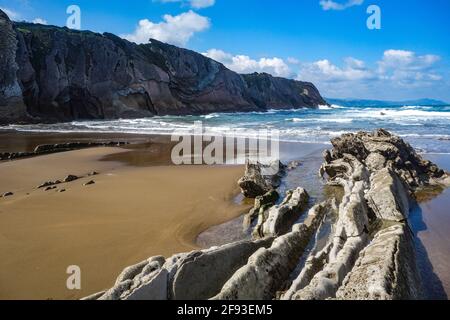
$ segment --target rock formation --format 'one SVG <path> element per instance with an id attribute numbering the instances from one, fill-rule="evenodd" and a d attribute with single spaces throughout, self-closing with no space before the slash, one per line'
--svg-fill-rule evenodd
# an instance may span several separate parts
<path id="1" fill-rule="evenodd" d="M 16 61 L 16 53 L 18 49 L 17 44 L 16 33 L 13 27 L 13 24 L 5 13 L 0 10 L 0 125 L 3 121 L 5 123 L 13 121 L 21 121 L 25 120 L 27 116 L 26 109 L 23 99 L 22 92 L 17 75 L 19 67 Z"/>
<path id="2" fill-rule="evenodd" d="M 262 111 L 272 108 L 291 108 L 314 107 L 327 104 L 312 83 L 303 82 L 273 77 L 267 74 L 240 75 L 227 69 L 224 65 L 195 52 L 170 45 L 151 39 L 148 44 L 137 45 L 108 33 L 101 34 L 58 27 L 15 22 L 11 23 L 5 14 L 1 11 L 0 26 L 1 30 L 0 51 L 2 58 L 0 64 L 0 123 L 27 121 L 53 122 L 80 119 L 136 118 L 157 115 L 171 115 L 202 114 L 215 112 Z"/>
<path id="3" fill-rule="evenodd" d="M 417 299 L 422 298 L 421 281 L 417 270 L 413 236 L 408 226 L 408 214 L 417 191 L 435 185 L 448 186 L 449 175 L 430 162 L 422 159 L 411 147 L 399 138 L 383 130 L 378 130 L 372 133 L 347 134 L 333 140 L 333 150 L 324 152 L 325 161 L 320 171 L 327 179 L 328 184 L 343 187 L 344 193 L 342 200 L 333 198 L 311 207 L 302 223 L 296 223 L 299 214 L 305 209 L 308 202 L 307 192 L 301 188 L 288 192 L 281 205 L 275 205 L 279 195 L 273 190 L 256 198 L 255 207 L 246 217 L 248 226 L 258 213 L 259 221 L 255 228 L 262 239 L 243 241 L 205 250 L 176 255 L 168 259 L 154 257 L 124 271 L 113 289 L 88 297 L 92 299 L 248 299 L 318 300 L 327 299 Z M 335 221 L 324 242 L 317 240 L 326 217 L 334 217 Z M 257 172 L 256 166 L 247 166 L 246 178 L 250 167 Z"/>
<path id="4" fill-rule="evenodd" d="M 241 189 L 244 196 L 250 198 L 255 198 L 263 195 L 279 187 L 281 183 L 281 179 L 285 173 L 287 167 L 279 161 L 275 161 L 267 165 L 247 161 L 244 175 L 238 182 L 238 184 Z"/>
<path id="5" fill-rule="evenodd" d="M 5 160 L 13 160 L 30 157 L 41 155 L 63 152 L 95 147 L 116 147 L 123 146 L 129 144 L 126 142 L 120 142 L 110 141 L 108 142 L 74 142 L 58 144 L 52 144 L 38 145 L 33 152 L 15 152 L 11 153 L 7 152 L 3 153 L 0 153 L 0 161 Z"/>
<path id="6" fill-rule="evenodd" d="M 301 188 L 297 188 L 296 190 L 290 190 L 286 192 L 286 197 L 280 205 L 276 205 L 264 211 L 260 212 L 258 224 L 255 228 L 253 233 L 256 237 L 279 236 L 289 232 L 293 224 L 299 217 L 306 208 L 309 200 L 309 196 L 305 189 Z"/>
<path id="7" fill-rule="evenodd" d="M 119 299 L 128 300 L 156 300 L 179 299 L 184 300 L 207 299 L 219 293 L 224 283 L 241 267 L 245 264 L 250 255 L 260 248 L 269 247 L 273 241 L 273 237 L 257 241 L 244 241 L 205 250 L 176 255 L 167 259 L 160 257 L 153 257 L 134 266 L 126 268 L 118 278 L 114 287 L 107 291 L 96 294 L 85 299 L 115 300 Z"/>

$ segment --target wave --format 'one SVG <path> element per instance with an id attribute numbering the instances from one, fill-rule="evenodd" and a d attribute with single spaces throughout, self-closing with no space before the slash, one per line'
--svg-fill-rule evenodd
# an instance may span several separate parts
<path id="1" fill-rule="evenodd" d="M 353 121 L 353 119 L 347 118 L 349 119 L 343 118 L 318 118 L 314 119 L 308 118 L 288 118 L 284 120 L 290 122 L 292 122 L 296 123 L 297 122 L 306 122 L 304 123 L 313 122 L 318 123 L 322 122 L 329 123 L 352 123 Z"/>

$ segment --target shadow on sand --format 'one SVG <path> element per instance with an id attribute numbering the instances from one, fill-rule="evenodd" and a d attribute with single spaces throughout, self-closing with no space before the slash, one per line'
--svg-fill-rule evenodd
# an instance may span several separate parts
<path id="1" fill-rule="evenodd" d="M 447 300 L 448 298 L 443 285 L 441 281 L 435 272 L 425 247 L 418 235 L 421 232 L 427 230 L 427 226 L 424 221 L 423 216 L 423 212 L 420 206 L 417 203 L 411 211 L 409 219 L 414 235 L 414 239 L 417 258 L 417 263 L 422 281 L 424 298 L 430 300 Z"/>

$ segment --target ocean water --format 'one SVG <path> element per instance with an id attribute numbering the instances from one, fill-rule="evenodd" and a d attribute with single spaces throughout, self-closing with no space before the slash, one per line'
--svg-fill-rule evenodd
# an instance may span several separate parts
<path id="1" fill-rule="evenodd" d="M 420 151 L 426 153 L 450 153 L 450 105 L 443 106 L 355 107 L 344 107 L 335 105 L 330 107 L 324 106 L 314 110 L 310 109 L 290 110 L 271 110 L 267 112 L 239 113 L 216 113 L 200 116 L 167 116 L 139 119 L 129 119 L 94 121 L 79 121 L 68 123 L 28 125 L 13 125 L 3 128 L 27 131 L 54 132 L 117 132 L 171 135 L 176 129 L 177 133 L 192 134 L 195 121 L 202 121 L 205 132 L 212 135 L 219 134 L 226 135 L 232 133 L 238 136 L 251 136 L 257 134 L 260 129 L 274 129 L 279 130 L 281 140 L 311 143 L 328 143 L 330 139 L 344 133 L 384 128 L 404 138 Z"/>

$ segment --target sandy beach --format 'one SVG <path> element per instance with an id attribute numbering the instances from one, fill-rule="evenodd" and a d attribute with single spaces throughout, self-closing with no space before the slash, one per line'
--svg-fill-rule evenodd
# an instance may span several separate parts
<path id="1" fill-rule="evenodd" d="M 0 193 L 13 192 L 13 196 L 0 199 L 0 299 L 77 299 L 111 286 L 123 268 L 154 255 L 170 256 L 175 253 L 189 251 L 197 248 L 195 241 L 198 234 L 210 227 L 232 219 L 246 211 L 247 206 L 237 204 L 232 200 L 239 192 L 236 182 L 244 170 L 239 166 L 223 166 L 219 167 L 189 166 L 178 167 L 166 165 L 140 167 L 126 164 L 127 153 L 133 163 L 132 152 L 119 148 L 95 148 L 0 163 Z M 66 268 L 71 265 L 79 265 L 82 272 L 82 291 L 70 291 L 66 289 Z M 45 181 L 63 179 L 70 174 L 81 176 L 79 180 L 58 185 L 56 190 L 45 191 L 36 187 Z M 86 175 L 95 170 L 99 174 L 91 178 Z M 89 180 L 95 180 L 95 185 L 83 186 Z"/>

